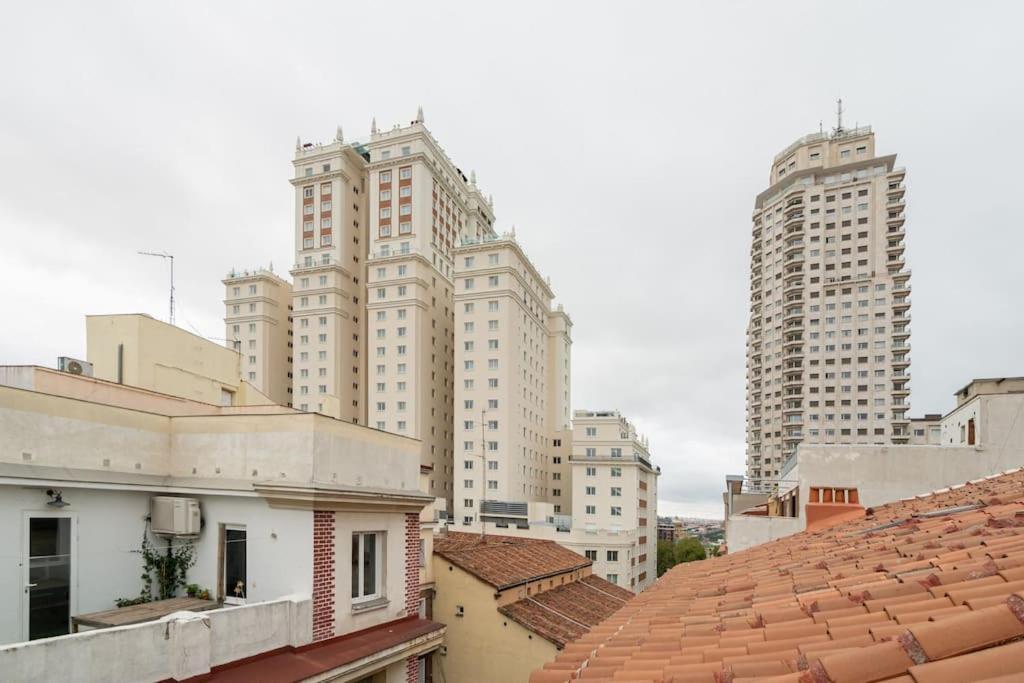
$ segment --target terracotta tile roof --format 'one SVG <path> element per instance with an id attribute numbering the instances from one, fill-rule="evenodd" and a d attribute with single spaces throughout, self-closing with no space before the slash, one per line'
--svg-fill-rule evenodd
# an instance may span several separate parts
<path id="1" fill-rule="evenodd" d="M 482 539 L 478 534 L 450 531 L 435 538 L 433 552 L 500 590 L 533 580 L 590 566 L 592 561 L 551 541 L 505 536 L 488 535 Z"/>
<path id="2" fill-rule="evenodd" d="M 335 669 L 439 631 L 446 627 L 442 624 L 413 616 L 389 622 L 331 639 L 296 648 L 292 647 L 281 648 L 264 654 L 214 667 L 210 673 L 187 679 L 188 683 L 249 683 L 255 681 L 262 683 L 292 683 L 322 675 Z"/>
<path id="3" fill-rule="evenodd" d="M 635 594 L 596 576 L 590 575 L 579 580 L 564 584 L 499 608 L 499 612 L 559 647 L 586 634 L 590 628 L 604 620 L 628 602 Z"/>
<path id="4" fill-rule="evenodd" d="M 873 681 L 940 683 L 989 679 L 1024 681 L 1024 470 L 1018 470 L 869 510 L 862 518 L 817 531 L 805 532 L 727 556 L 677 566 L 588 633 L 567 644 L 557 658 L 531 676 L 530 683 L 562 683 L 566 681 L 656 683 L 700 681 L 711 683 L 758 681 L 814 683 L 867 683 Z"/>

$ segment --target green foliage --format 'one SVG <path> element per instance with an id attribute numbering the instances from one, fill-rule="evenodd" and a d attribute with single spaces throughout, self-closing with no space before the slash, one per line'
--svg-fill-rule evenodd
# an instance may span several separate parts
<path id="1" fill-rule="evenodd" d="M 676 563 L 682 563 L 706 559 L 706 554 L 703 544 L 697 538 L 691 537 L 685 537 L 675 542 L 674 552 Z"/>
<path id="2" fill-rule="evenodd" d="M 706 553 L 702 543 L 698 539 L 691 537 L 685 537 L 674 542 L 660 539 L 657 543 L 657 573 L 659 577 L 676 564 L 706 559 Z"/>
<path id="3" fill-rule="evenodd" d="M 146 603 L 151 601 L 149 597 L 144 595 L 141 595 L 135 598 L 119 598 L 115 599 L 115 605 L 119 608 L 127 607 L 140 604 Z"/>
<path id="4" fill-rule="evenodd" d="M 140 596 L 140 602 L 146 602 L 155 599 L 166 599 L 174 597 L 177 590 L 188 586 L 186 578 L 187 570 L 196 563 L 194 546 L 189 542 L 176 546 L 169 542 L 164 550 L 158 549 L 149 541 L 148 530 L 144 532 L 141 548 L 137 552 L 141 554 L 143 559 L 143 572 L 141 576 L 143 586 Z M 157 594 L 154 597 L 154 581 Z"/>

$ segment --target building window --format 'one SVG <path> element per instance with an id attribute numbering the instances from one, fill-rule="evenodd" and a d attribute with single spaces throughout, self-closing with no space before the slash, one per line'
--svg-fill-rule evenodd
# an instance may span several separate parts
<path id="1" fill-rule="evenodd" d="M 617 584 L 618 579 L 618 575 L 613 573 L 608 573 L 610 574 L 606 574 L 606 580 L 610 582 L 610 583 Z"/>
<path id="2" fill-rule="evenodd" d="M 232 604 L 245 604 L 247 593 L 246 530 L 245 526 L 229 525 L 223 525 L 223 554 L 224 562 L 223 570 L 224 584 L 221 588 L 225 603 Z"/>
<path id="3" fill-rule="evenodd" d="M 592 515 L 596 514 L 596 506 L 592 505 L 589 505 L 585 506 L 585 513 L 588 515 Z"/>
<path id="4" fill-rule="evenodd" d="M 351 583 L 351 595 L 353 602 L 370 600 L 382 597 L 381 576 L 381 571 L 383 563 L 383 533 L 369 532 L 352 534 Z"/>
<path id="5" fill-rule="evenodd" d="M 621 487 L 611 487 L 610 493 L 612 497 L 621 497 L 622 495 L 622 491 Z"/>
<path id="6" fill-rule="evenodd" d="M 588 486 L 586 487 L 585 488 L 585 495 L 592 496 L 596 495 L 596 487 L 594 486 Z"/>
<path id="7" fill-rule="evenodd" d="M 621 467 L 610 467 L 610 477 L 622 477 L 622 472 Z"/>
<path id="8" fill-rule="evenodd" d="M 399 169 L 399 174 L 400 179 L 411 179 L 412 168 L 407 166 L 408 167 L 403 167 Z"/>
<path id="9" fill-rule="evenodd" d="M 617 506 L 612 506 L 610 510 L 611 517 L 612 516 L 622 516 L 622 514 L 621 507 Z"/>
<path id="10" fill-rule="evenodd" d="M 586 436 L 591 437 L 597 436 L 597 432 L 596 427 L 587 427 L 586 426 L 585 431 Z"/>
<path id="11" fill-rule="evenodd" d="M 606 561 L 611 562 L 618 562 L 618 550 L 607 550 L 606 553 Z"/>

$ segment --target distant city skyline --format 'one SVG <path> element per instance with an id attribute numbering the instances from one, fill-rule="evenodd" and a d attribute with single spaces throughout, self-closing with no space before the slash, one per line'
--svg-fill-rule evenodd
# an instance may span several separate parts
<path id="1" fill-rule="evenodd" d="M 344 41 L 310 41 L 309 24 L 381 27 L 376 7 L 325 7 L 312 16 L 273 5 L 255 13 L 224 6 L 98 11 L 89 5 L 17 5 L 0 28 L 0 55 L 12 66 L 0 75 L 0 287 L 0 311 L 8 333 L 0 336 L 0 362 L 55 365 L 57 355 L 84 356 L 83 313 L 144 312 L 167 319 L 168 264 L 135 252 L 165 250 L 175 256 L 177 325 L 215 339 L 224 337 L 222 280 L 231 269 L 273 266 L 284 277 L 293 265 L 294 189 L 288 185 L 295 139 L 330 140 L 341 123 L 348 138 L 368 139 L 371 121 L 408 123 L 422 104 L 432 130 L 455 162 L 468 164 L 495 199 L 496 232 L 512 229 L 573 317 L 572 409 L 621 409 L 647 437 L 663 476 L 659 482 L 659 514 L 721 517 L 723 476 L 745 471 L 745 333 L 749 311 L 749 263 L 752 198 L 763 189 L 766 163 L 798 137 L 833 122 L 836 97 L 843 97 L 847 125 L 873 125 L 882 153 L 898 153 L 907 175 L 907 267 L 914 271 L 912 416 L 950 410 L 954 391 L 976 377 L 1019 375 L 1024 326 L 1017 299 L 1024 286 L 1018 255 L 1024 250 L 1016 202 L 1024 97 L 1016 67 L 1024 58 L 1016 33 L 1024 8 L 1008 3 L 984 12 L 966 4 L 869 2 L 850 7 L 801 3 L 658 7 L 657 12 L 586 11 L 571 5 L 546 6 L 540 16 L 508 7 L 482 15 L 471 5 L 445 12 L 412 3 L 394 12 L 386 27 L 387 50 L 371 31 L 347 32 Z M 373 68 L 356 67 L 355 58 L 372 60 Z"/>

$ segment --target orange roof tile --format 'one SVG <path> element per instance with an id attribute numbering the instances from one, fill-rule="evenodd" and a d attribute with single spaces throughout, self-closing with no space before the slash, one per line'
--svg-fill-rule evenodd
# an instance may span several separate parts
<path id="1" fill-rule="evenodd" d="M 434 538 L 433 552 L 457 566 L 500 590 L 545 577 L 568 572 L 590 566 L 592 561 L 551 541 L 516 537 L 488 535 L 482 538 L 477 534 L 450 531 Z"/>
<path id="2" fill-rule="evenodd" d="M 532 681 L 563 683 L 576 679 L 598 681 L 751 681 L 861 683 L 884 680 L 905 683 L 941 683 L 970 680 L 1024 680 L 1024 469 L 867 510 L 863 517 L 818 530 L 807 531 L 734 554 L 676 566 L 652 586 L 565 647 Z"/>
<path id="3" fill-rule="evenodd" d="M 559 647 L 578 638 L 616 611 L 634 597 L 633 593 L 596 576 L 590 575 L 579 580 L 557 586 L 499 608 L 499 612 Z"/>

